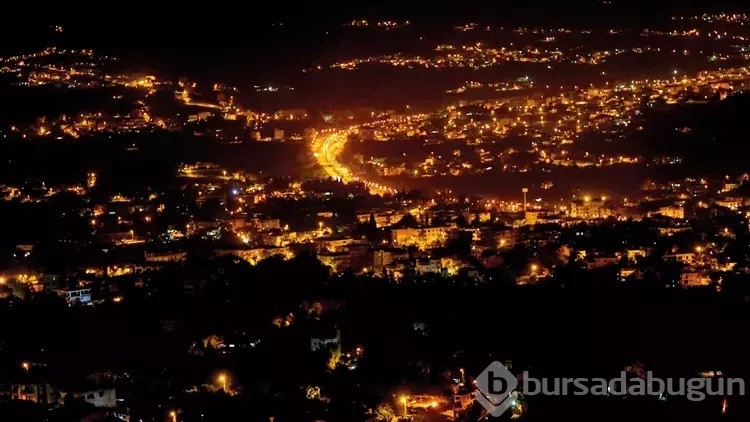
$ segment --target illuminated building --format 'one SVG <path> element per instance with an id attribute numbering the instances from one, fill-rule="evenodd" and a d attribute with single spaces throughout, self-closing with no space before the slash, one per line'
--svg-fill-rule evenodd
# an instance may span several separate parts
<path id="1" fill-rule="evenodd" d="M 53 404 L 57 402 L 57 393 L 50 384 L 41 382 L 32 382 L 34 383 L 16 384 L 11 385 L 11 398 L 14 400 L 21 400 L 48 405 L 49 404 Z"/>
<path id="2" fill-rule="evenodd" d="M 372 266 L 375 272 L 381 272 L 385 266 L 387 266 L 400 259 L 407 259 L 409 255 L 405 249 L 391 248 L 383 248 L 379 249 L 371 250 L 372 256 Z"/>
<path id="3" fill-rule="evenodd" d="M 612 210 L 606 207 L 604 198 L 592 198 L 586 197 L 580 200 L 575 200 L 571 202 L 570 209 L 570 217 L 574 218 L 587 219 L 607 218 L 613 215 Z"/>
<path id="4" fill-rule="evenodd" d="M 369 224 L 371 214 L 374 217 L 377 228 L 388 227 L 400 221 L 406 214 L 392 211 L 384 211 L 386 212 L 366 213 L 358 213 L 357 216 L 358 222 L 362 224 Z"/>
<path id="5" fill-rule="evenodd" d="M 684 219 L 685 215 L 684 208 L 676 206 L 666 206 L 658 209 L 656 213 L 666 217 L 677 219 Z"/>
<path id="6" fill-rule="evenodd" d="M 429 227 L 425 228 L 419 228 L 413 229 L 411 228 L 397 229 L 391 231 L 393 246 L 408 246 L 415 245 L 421 249 L 427 249 L 440 246 L 444 244 L 448 237 L 448 232 L 453 229 L 450 227 Z"/>
<path id="7" fill-rule="evenodd" d="M 333 271 L 338 272 L 343 271 L 351 266 L 351 255 L 347 252 L 324 252 L 317 255 L 318 260 L 324 265 L 330 267 Z"/>

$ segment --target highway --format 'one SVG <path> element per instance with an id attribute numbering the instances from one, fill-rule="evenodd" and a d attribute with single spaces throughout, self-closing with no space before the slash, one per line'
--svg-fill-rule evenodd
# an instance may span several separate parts
<path id="1" fill-rule="evenodd" d="M 374 182 L 362 179 L 351 172 L 345 165 L 338 161 L 338 157 L 345 147 L 350 131 L 337 131 L 331 132 L 319 133 L 313 140 L 311 144 L 311 150 L 318 163 L 324 170 L 328 176 L 334 179 L 340 179 L 343 183 L 362 182 L 370 189 L 370 193 L 382 195 L 386 193 L 397 193 L 396 189 Z"/>

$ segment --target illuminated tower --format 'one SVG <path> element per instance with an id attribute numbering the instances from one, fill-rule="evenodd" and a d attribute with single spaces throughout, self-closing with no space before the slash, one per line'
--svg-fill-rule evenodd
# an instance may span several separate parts
<path id="1" fill-rule="evenodd" d="M 527 198 L 528 188 L 522 188 L 523 198 L 523 211 L 526 212 L 527 210 Z"/>

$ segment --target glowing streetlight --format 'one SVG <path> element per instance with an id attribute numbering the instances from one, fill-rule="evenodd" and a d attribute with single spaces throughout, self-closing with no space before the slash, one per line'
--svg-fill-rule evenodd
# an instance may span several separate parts
<path id="1" fill-rule="evenodd" d="M 404 408 L 404 413 L 407 414 L 408 414 L 407 403 L 407 396 L 401 396 L 400 401 L 403 404 Z"/>
<path id="2" fill-rule="evenodd" d="M 28 372 L 30 368 L 30 363 L 25 361 L 24 361 L 21 365 L 24 370 L 24 371 Z"/>
<path id="3" fill-rule="evenodd" d="M 531 269 L 533 273 L 537 272 L 538 268 L 538 265 L 536 264 L 532 264 L 531 267 Z"/>
<path id="4" fill-rule="evenodd" d="M 172 422 L 177 422 L 177 412 L 173 410 L 174 411 L 170 411 L 169 415 L 171 419 Z"/>
<path id="5" fill-rule="evenodd" d="M 465 372 L 463 368 L 460 368 L 459 371 L 461 375 L 461 381 L 464 382 L 465 382 Z"/>
<path id="6" fill-rule="evenodd" d="M 724 415 L 727 413 L 728 404 L 728 400 L 726 396 L 725 395 L 722 401 L 722 405 L 721 414 Z"/>
<path id="7" fill-rule="evenodd" d="M 223 374 L 223 373 L 218 376 L 218 380 L 221 384 L 222 385 L 222 389 L 225 393 L 227 390 L 227 378 L 226 374 Z"/>

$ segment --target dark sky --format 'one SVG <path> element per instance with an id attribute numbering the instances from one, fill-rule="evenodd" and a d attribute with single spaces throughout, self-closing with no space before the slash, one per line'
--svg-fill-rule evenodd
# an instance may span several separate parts
<path id="1" fill-rule="evenodd" d="M 403 1 L 354 1 L 342 7 L 340 2 L 324 1 L 289 2 L 253 2 L 235 3 L 215 1 L 160 8 L 143 3 L 104 9 L 68 7 L 56 13 L 45 6 L 43 11 L 7 13 L 0 16 L 0 56 L 53 45 L 61 47 L 92 48 L 103 54 L 113 54 L 135 63 L 148 63 L 159 69 L 204 69 L 212 74 L 221 74 L 231 66 L 241 72 L 263 73 L 268 77 L 284 72 L 285 66 L 298 72 L 300 63 L 312 63 L 344 42 L 342 23 L 355 18 L 412 20 L 414 31 L 444 33 L 450 25 L 472 22 L 501 26 L 584 27 L 645 26 L 676 14 L 694 14 L 704 11 L 741 11 L 750 9 L 748 0 L 661 0 L 649 2 L 626 0 L 610 0 L 613 4 L 603 4 L 606 0 L 507 0 L 452 2 Z M 50 30 L 51 25 L 63 25 L 64 31 L 61 35 Z"/>
<path id="2" fill-rule="evenodd" d="M 251 43 L 274 43 L 277 38 L 296 38 L 304 41 L 306 32 L 358 17 L 368 17 L 372 19 L 411 19 L 415 24 L 430 25 L 454 24 L 469 20 L 498 25 L 572 25 L 591 26 L 630 21 L 646 22 L 665 16 L 703 11 L 741 11 L 750 9 L 750 2 L 743 0 L 662 0 L 647 2 L 627 0 L 610 0 L 612 4 L 604 5 L 605 0 L 492 0 L 459 2 L 417 1 L 356 1 L 345 3 L 327 1 L 285 2 L 241 3 L 216 1 L 192 3 L 166 8 L 149 7 L 148 3 L 136 3 L 104 9 L 68 7 L 54 14 L 46 6 L 42 11 L 6 13 L 0 18 L 0 50 L 39 42 L 49 36 L 46 30 L 51 23 L 65 25 L 67 42 L 112 47 L 145 47 L 151 44 L 179 46 L 186 44 L 201 44 L 217 46 Z M 274 31 L 271 24 L 285 22 L 285 31 Z"/>

